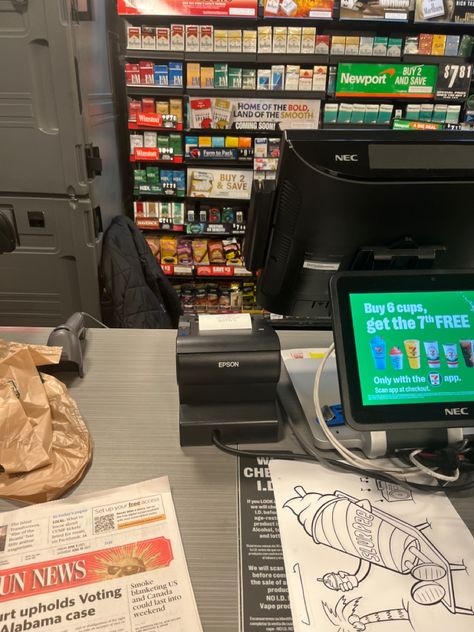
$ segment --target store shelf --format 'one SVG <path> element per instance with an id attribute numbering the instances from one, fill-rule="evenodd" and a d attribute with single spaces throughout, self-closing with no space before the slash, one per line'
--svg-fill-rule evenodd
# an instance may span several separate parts
<path id="1" fill-rule="evenodd" d="M 136 84 L 132 85 L 126 84 L 127 93 L 132 96 L 135 95 L 141 96 L 145 95 L 168 96 L 176 96 L 183 95 L 184 91 L 183 86 L 165 86 L 161 87 L 156 85 L 141 85 Z"/>
<path id="2" fill-rule="evenodd" d="M 163 264 L 162 262 L 161 266 L 165 274 L 169 276 L 205 277 L 220 278 L 239 277 L 253 277 L 252 273 L 241 266 L 234 266 L 205 264 L 191 265 Z"/>
<path id="3" fill-rule="evenodd" d="M 136 123 L 128 121 L 128 129 L 135 131 L 155 131 L 161 133 L 170 133 L 183 131 L 183 125 L 179 124 L 175 127 L 165 127 L 145 126 L 139 125 Z"/>
<path id="4" fill-rule="evenodd" d="M 389 130 L 391 129 L 391 123 L 383 124 L 370 124 L 330 123 L 322 123 L 322 129 L 332 129 L 334 130 L 339 129 L 348 130 L 346 129 L 357 130 L 376 130 L 378 131 L 386 129 Z"/>
<path id="5" fill-rule="evenodd" d="M 172 194 L 152 192 L 143 191 L 139 191 L 135 189 L 133 191 L 133 198 L 146 198 L 150 201 L 184 201 L 187 197 L 183 194 Z"/>
<path id="6" fill-rule="evenodd" d="M 279 98 L 302 99 L 325 99 L 326 92 L 314 91 L 301 91 L 285 90 L 281 91 L 273 90 L 245 90 L 222 88 L 207 89 L 205 88 L 187 88 L 186 92 L 189 96 L 202 97 L 213 97 L 225 95 L 228 98 Z"/>
<path id="7" fill-rule="evenodd" d="M 296 64 L 313 66 L 316 65 L 325 65 L 329 64 L 329 55 L 296 53 L 267 53 L 269 54 L 259 53 L 256 60 L 258 64 Z"/>
<path id="8" fill-rule="evenodd" d="M 160 51 L 156 50 L 134 49 L 128 49 L 125 53 L 125 59 L 130 60 L 168 60 L 183 61 L 185 56 L 184 51 Z"/>
<path id="9" fill-rule="evenodd" d="M 185 196 L 186 201 L 194 203 L 201 202 L 204 204 L 210 204 L 231 206 L 234 205 L 247 205 L 250 203 L 250 199 L 233 198 L 227 197 L 225 198 L 203 197 Z"/>
<path id="10" fill-rule="evenodd" d="M 162 164 L 167 165 L 183 165 L 184 161 L 183 156 L 175 156 L 170 159 L 155 157 L 151 157 L 143 156 L 136 154 L 138 155 L 130 155 L 130 162 L 134 163 L 137 162 L 150 162 Z M 153 148 L 143 148 L 146 149 L 155 149 Z"/>
<path id="11" fill-rule="evenodd" d="M 232 127 L 230 128 L 220 129 L 208 128 L 195 128 L 183 130 L 187 134 L 193 135 L 216 136 L 229 136 L 227 135 L 235 136 L 237 135 L 250 137 L 263 135 L 267 137 L 269 133 L 278 135 L 282 133 L 280 129 L 263 129 L 259 130 L 251 129 L 237 129 Z"/>
<path id="12" fill-rule="evenodd" d="M 168 222 L 163 222 L 156 218 L 149 218 L 135 217 L 135 223 L 137 227 L 143 230 L 154 230 L 178 232 L 185 232 L 186 226 L 181 224 L 175 224 Z"/>
<path id="13" fill-rule="evenodd" d="M 185 61 L 196 62 L 210 62 L 217 63 L 228 62 L 250 64 L 255 64 L 257 60 L 257 56 L 256 53 L 245 53 L 239 52 L 235 53 L 227 52 L 185 52 Z"/>
<path id="14" fill-rule="evenodd" d="M 375 55 L 371 56 L 359 55 L 351 55 L 330 55 L 330 64 L 347 63 L 365 63 L 382 64 L 401 63 L 401 56 L 379 56 Z"/>
<path id="15" fill-rule="evenodd" d="M 238 159 L 231 160 L 223 159 L 191 159 L 187 158 L 184 162 L 187 166 L 206 167 L 214 167 L 218 168 L 220 167 L 224 168 L 235 167 L 246 169 L 253 168 L 253 158 L 244 160 Z"/>
<path id="16" fill-rule="evenodd" d="M 404 54 L 402 58 L 404 63 L 409 63 L 429 65 L 437 65 L 441 63 L 462 64 L 466 64 L 473 63 L 472 59 L 468 59 L 463 57 L 455 56 L 449 56 L 443 55 L 444 56 L 435 55 L 420 55 Z"/>

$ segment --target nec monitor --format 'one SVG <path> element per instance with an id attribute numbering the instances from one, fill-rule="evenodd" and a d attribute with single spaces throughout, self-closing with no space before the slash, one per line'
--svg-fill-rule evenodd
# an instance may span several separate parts
<path id="1" fill-rule="evenodd" d="M 334 333 L 340 389 L 345 417 L 348 423 L 358 430 L 445 428 L 474 426 L 474 274 L 467 272 L 404 271 L 400 273 L 385 272 L 339 273 L 332 277 L 330 284 L 334 318 Z"/>
<path id="2" fill-rule="evenodd" d="M 269 191 L 267 183 L 262 193 L 256 192 L 252 201 L 246 237 L 246 263 L 253 271 L 260 270 L 256 300 L 262 307 L 277 314 L 314 318 L 322 327 L 331 325 L 328 289 L 330 277 L 337 271 L 364 269 L 408 269 L 413 268 L 474 269 L 474 136 L 471 132 L 453 131 L 349 131 L 315 130 L 311 131 L 287 131 L 284 135 L 275 191 Z"/>

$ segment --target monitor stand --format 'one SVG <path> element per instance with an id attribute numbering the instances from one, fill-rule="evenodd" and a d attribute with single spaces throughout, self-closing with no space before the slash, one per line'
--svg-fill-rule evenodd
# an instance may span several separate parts
<path id="1" fill-rule="evenodd" d="M 434 449 L 458 443 L 474 429 L 418 430 L 402 431 L 374 431 L 360 432 L 346 424 L 331 427 L 331 431 L 339 441 L 349 449 L 361 450 L 367 457 L 372 458 L 387 456 L 397 449 L 404 448 L 430 447 Z M 316 372 L 321 360 L 314 358 L 286 360 L 283 364 L 278 390 L 278 396 L 284 410 L 294 422 L 309 429 L 315 446 L 322 450 L 330 450 L 334 448 L 327 439 L 316 419 L 316 415 L 313 400 L 313 389 Z M 323 404 L 330 406 L 340 403 L 339 385 L 335 357 L 330 357 L 321 378 L 321 400 Z"/>
<path id="2" fill-rule="evenodd" d="M 357 253 L 351 265 L 350 269 L 359 271 L 382 270 L 396 270 L 429 269 L 436 267 L 437 260 L 442 253 L 446 251 L 446 247 L 439 245 L 419 246 L 411 237 L 406 237 L 388 247 L 372 246 L 362 247 Z"/>

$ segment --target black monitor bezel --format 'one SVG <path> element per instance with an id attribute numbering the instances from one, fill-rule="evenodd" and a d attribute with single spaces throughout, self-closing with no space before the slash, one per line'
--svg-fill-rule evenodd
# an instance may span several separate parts
<path id="1" fill-rule="evenodd" d="M 348 272 L 335 274 L 330 281 L 330 290 L 333 314 L 333 328 L 340 390 L 345 417 L 350 426 L 358 430 L 408 430 L 408 428 L 432 428 L 441 429 L 474 426 L 474 401 L 466 402 L 458 401 L 423 404 L 407 404 L 363 405 L 349 295 L 355 293 L 376 293 L 474 290 L 474 273 L 463 271 L 413 271 L 402 272 Z M 467 415 L 448 417 L 444 411 L 445 408 L 467 409 Z"/>

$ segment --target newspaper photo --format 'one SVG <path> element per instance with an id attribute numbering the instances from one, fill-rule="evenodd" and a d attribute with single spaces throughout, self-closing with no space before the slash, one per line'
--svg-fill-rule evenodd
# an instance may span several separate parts
<path id="1" fill-rule="evenodd" d="M 142 483 L 12 511 L 0 514 L 0 632 L 19 632 L 48 629 L 54 632 L 91 632 L 95 631 L 134 632 L 203 632 L 187 568 L 168 479 L 164 477 Z"/>

